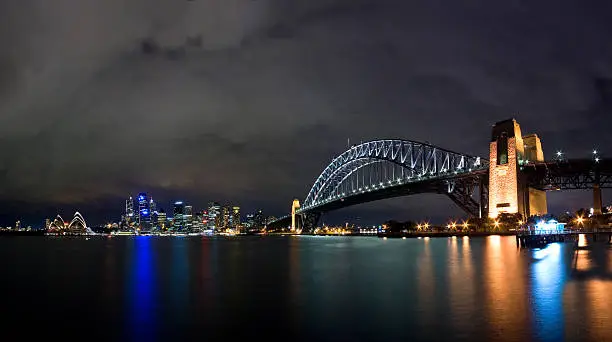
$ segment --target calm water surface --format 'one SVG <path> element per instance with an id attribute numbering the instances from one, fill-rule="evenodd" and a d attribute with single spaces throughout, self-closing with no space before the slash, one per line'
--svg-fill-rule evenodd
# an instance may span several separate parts
<path id="1" fill-rule="evenodd" d="M 196 238 L 148 237 L 79 238 L 0 237 L 1 311 L 0 336 L 11 336 L 79 339 L 123 341 L 235 340 L 240 337 L 261 340 L 362 341 L 612 341 L 612 249 L 603 246 L 575 252 L 569 244 L 553 244 L 543 250 L 518 250 L 513 237 L 410 239 L 383 239 L 364 237 L 301 237 Z"/>

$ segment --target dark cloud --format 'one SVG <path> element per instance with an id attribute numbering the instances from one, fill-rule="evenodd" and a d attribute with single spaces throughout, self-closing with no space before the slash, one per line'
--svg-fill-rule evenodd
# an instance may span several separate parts
<path id="1" fill-rule="evenodd" d="M 548 155 L 558 148 L 578 156 L 597 146 L 608 154 L 611 104 L 612 47 L 608 42 L 612 29 L 608 15 L 612 9 L 610 2 L 540 1 L 471 2 L 367 0 L 358 1 L 208 0 L 106 0 L 26 0 L 0 3 L 0 182 L 0 199 L 7 203 L 25 203 L 18 208 L 48 203 L 60 207 L 84 207 L 107 216 L 126 195 L 143 189 L 169 202 L 176 195 L 202 205 L 210 199 L 229 200 L 281 214 L 292 197 L 303 197 L 322 168 L 351 141 L 385 137 L 400 137 L 424 141 L 462 152 L 486 156 L 491 123 L 515 115 L 526 132 L 539 132 Z M 406 216 L 440 212 L 439 201 L 425 199 L 426 206 L 408 199 L 392 202 L 405 208 Z M 358 209 L 366 212 L 388 208 L 391 201 Z M 561 199 L 552 204 L 560 208 Z"/>

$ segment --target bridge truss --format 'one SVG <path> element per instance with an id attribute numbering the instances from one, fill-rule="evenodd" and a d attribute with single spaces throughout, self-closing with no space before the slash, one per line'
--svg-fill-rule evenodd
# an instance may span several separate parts
<path id="1" fill-rule="evenodd" d="M 527 181 L 530 186 L 543 190 L 569 190 L 580 189 L 589 190 L 596 186 L 603 188 L 612 188 L 612 160 L 602 159 L 593 160 L 589 159 L 572 159 L 529 164 L 522 166 L 522 173 L 527 177 Z"/>
<path id="2" fill-rule="evenodd" d="M 323 171 L 316 180 L 298 213 L 329 211 L 351 205 L 380 199 L 426 192 L 445 194 L 470 215 L 479 216 L 483 215 L 483 206 L 486 202 L 486 194 L 488 161 L 480 158 L 454 152 L 428 144 L 412 141 L 396 139 L 392 140 L 376 140 L 355 145 L 334 159 Z M 474 199 L 475 189 L 481 189 L 480 196 Z"/>

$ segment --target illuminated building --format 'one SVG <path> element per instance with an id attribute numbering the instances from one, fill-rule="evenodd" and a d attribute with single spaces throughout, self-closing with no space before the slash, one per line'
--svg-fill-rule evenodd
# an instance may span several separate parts
<path id="1" fill-rule="evenodd" d="M 134 208 L 134 202 L 132 197 L 130 196 L 128 200 L 126 200 L 125 205 L 125 219 L 127 223 L 128 223 L 132 222 L 135 218 Z"/>
<path id="2" fill-rule="evenodd" d="M 546 214 L 546 196 L 544 192 L 528 187 L 520 175 L 521 165 L 531 162 L 543 161 L 544 158 L 539 138 L 535 134 L 522 137 L 520 125 L 513 119 L 495 123 L 492 132 L 492 137 L 490 145 L 489 186 L 489 217 L 495 218 L 501 213 L 518 213 L 525 217 L 536 215 Z"/>
<path id="3" fill-rule="evenodd" d="M 183 218 L 184 230 L 189 231 L 193 230 L 192 229 L 193 223 L 193 207 L 190 205 L 186 205 L 184 211 Z"/>
<path id="4" fill-rule="evenodd" d="M 232 227 L 236 227 L 240 226 L 241 222 L 240 217 L 240 207 L 236 206 L 233 206 L 232 208 L 232 212 L 230 220 L 231 220 L 230 225 Z"/>
<path id="5" fill-rule="evenodd" d="M 221 215 L 222 219 L 221 228 L 226 229 L 230 227 L 230 210 L 228 206 L 223 206 L 222 209 Z"/>
<path id="6" fill-rule="evenodd" d="M 209 215 L 207 210 L 203 210 L 200 214 L 197 219 L 202 223 L 202 229 L 207 229 L 208 225 L 208 221 Z"/>
<path id="7" fill-rule="evenodd" d="M 258 229 L 263 228 L 266 224 L 266 220 L 263 214 L 262 210 L 258 210 L 254 218 L 254 227 Z"/>
<path id="8" fill-rule="evenodd" d="M 158 226 L 160 230 L 165 231 L 168 229 L 167 222 L 167 216 L 163 209 L 161 209 L 161 210 L 157 212 L 157 226 Z"/>
<path id="9" fill-rule="evenodd" d="M 183 202 L 182 201 L 178 201 L 174 203 L 173 214 L 173 230 L 176 231 L 182 231 L 184 228 L 184 221 L 183 217 L 185 212 L 185 206 Z"/>
<path id="10" fill-rule="evenodd" d="M 214 202 L 209 203 L 208 214 L 208 228 L 213 230 L 218 229 L 221 227 L 221 207 L 218 203 Z"/>
<path id="11" fill-rule="evenodd" d="M 153 227 L 157 227 L 158 225 L 158 216 L 156 204 L 156 203 L 151 196 L 149 203 L 149 210 L 151 217 L 151 226 Z"/>
<path id="12" fill-rule="evenodd" d="M 250 213 L 246 215 L 246 220 L 245 224 L 246 228 L 253 228 L 255 225 L 255 214 Z"/>
<path id="13" fill-rule="evenodd" d="M 151 213 L 149 205 L 149 201 L 147 197 L 146 193 L 140 193 L 137 198 L 138 202 L 138 227 L 140 232 L 150 232 L 151 228 Z"/>

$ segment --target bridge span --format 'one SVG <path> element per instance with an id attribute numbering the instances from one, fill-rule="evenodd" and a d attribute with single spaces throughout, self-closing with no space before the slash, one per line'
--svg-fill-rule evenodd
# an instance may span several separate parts
<path id="1" fill-rule="evenodd" d="M 267 226 L 313 229 L 323 213 L 363 203 L 396 197 L 430 193 L 445 195 L 471 217 L 496 217 L 502 213 L 520 214 L 525 217 L 547 213 L 546 192 L 554 190 L 583 189 L 593 189 L 595 211 L 601 213 L 601 188 L 612 188 L 612 160 L 601 159 L 595 152 L 592 159 L 566 159 L 559 155 L 553 160 L 545 161 L 539 137 L 534 134 L 523 136 L 517 121 L 513 119 L 495 123 L 489 149 L 489 159 L 455 152 L 426 143 L 399 139 L 376 140 L 354 145 L 331 161 L 317 178 L 302 203 L 297 199 L 293 201 L 291 214 L 271 222 Z"/>

